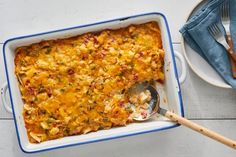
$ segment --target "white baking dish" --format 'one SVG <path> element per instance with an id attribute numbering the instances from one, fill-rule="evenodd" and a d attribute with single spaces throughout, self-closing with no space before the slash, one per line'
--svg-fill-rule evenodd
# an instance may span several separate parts
<path id="1" fill-rule="evenodd" d="M 43 40 L 63 38 L 85 33 L 107 29 L 116 29 L 121 27 L 125 27 L 131 24 L 139 24 L 151 21 L 157 21 L 161 29 L 163 45 L 165 52 L 165 74 L 166 78 L 163 90 L 166 94 L 168 100 L 168 104 L 161 104 L 163 108 L 168 108 L 183 116 L 183 110 L 181 94 L 178 80 L 175 60 L 168 26 L 165 16 L 159 13 L 148 13 L 146 14 L 138 15 L 122 18 L 91 24 L 58 30 L 37 34 L 14 38 L 7 40 L 4 44 L 3 51 L 8 88 L 9 89 L 10 101 L 13 113 L 17 135 L 20 147 L 21 147 L 22 151 L 29 153 L 76 145 L 84 144 L 123 137 L 156 131 L 164 130 L 178 126 L 178 125 L 167 120 L 157 118 L 151 121 L 140 123 L 133 123 L 123 127 L 119 127 L 95 132 L 84 135 L 72 136 L 44 142 L 37 144 L 29 143 L 26 130 L 24 124 L 24 120 L 22 114 L 23 104 L 18 86 L 18 82 L 14 72 L 15 67 L 14 63 L 15 53 L 15 48 L 20 46 L 27 45 Z M 177 57 L 183 61 L 181 56 L 178 53 Z M 5 93 L 7 88 L 1 93 Z M 2 100 L 5 100 L 4 95 Z M 184 74 L 183 69 L 182 70 L 182 74 Z"/>

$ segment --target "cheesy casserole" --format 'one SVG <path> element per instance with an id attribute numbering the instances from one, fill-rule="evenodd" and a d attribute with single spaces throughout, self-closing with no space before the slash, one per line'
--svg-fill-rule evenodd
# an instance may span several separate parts
<path id="1" fill-rule="evenodd" d="M 44 41 L 27 46 L 20 47 L 16 49 L 15 65 L 15 73 L 18 79 L 24 107 L 23 114 L 30 143 L 36 143 L 68 136 L 80 134 L 84 134 L 102 129 L 107 129 L 118 126 L 123 126 L 132 122 L 133 112 L 132 105 L 126 91 L 133 85 L 139 82 L 150 81 L 164 81 L 164 74 L 163 70 L 164 64 L 164 52 L 162 48 L 161 34 L 158 24 L 153 22 L 137 25 L 131 25 L 125 28 L 114 30 L 104 30 L 99 32 L 83 34 L 65 39 L 61 39 Z"/>

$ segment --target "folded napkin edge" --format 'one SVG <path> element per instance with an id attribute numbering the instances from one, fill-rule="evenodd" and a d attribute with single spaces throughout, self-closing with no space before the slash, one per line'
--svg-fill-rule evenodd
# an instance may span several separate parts
<path id="1" fill-rule="evenodd" d="M 218 7 L 218 5 L 222 4 L 225 1 L 219 0 L 212 0 L 214 1 L 210 1 L 207 5 L 209 6 L 201 8 L 202 9 L 204 10 L 199 11 L 199 13 L 189 19 L 185 25 L 178 31 L 181 33 L 183 33 L 189 29 L 193 28 L 195 26 L 207 17 L 207 15 L 211 13 L 212 11 L 213 10 Z"/>

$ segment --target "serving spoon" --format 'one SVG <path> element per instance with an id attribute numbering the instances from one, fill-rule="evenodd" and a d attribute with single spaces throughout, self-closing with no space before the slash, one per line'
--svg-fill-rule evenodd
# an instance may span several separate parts
<path id="1" fill-rule="evenodd" d="M 193 122 L 172 112 L 160 107 L 160 97 L 158 92 L 157 91 L 151 84 L 146 83 L 144 84 L 138 84 L 133 86 L 131 90 L 131 92 L 134 91 L 137 93 L 146 91 L 147 90 L 150 92 L 151 96 L 151 98 L 148 104 L 147 114 L 148 113 L 145 117 L 143 115 L 139 114 L 133 118 L 136 121 L 145 121 L 150 119 L 153 115 L 157 113 L 161 115 L 166 117 L 172 121 L 187 127 L 193 130 L 217 141 L 230 147 L 234 149 L 236 149 L 236 141 L 232 140 L 217 133 L 200 125 Z"/>

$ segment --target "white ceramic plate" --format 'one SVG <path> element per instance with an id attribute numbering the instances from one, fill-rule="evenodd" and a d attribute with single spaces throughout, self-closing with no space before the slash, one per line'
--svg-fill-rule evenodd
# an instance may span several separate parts
<path id="1" fill-rule="evenodd" d="M 182 43 L 184 55 L 187 62 L 191 69 L 201 78 L 210 84 L 211 84 L 218 87 L 225 88 L 231 88 L 231 86 L 225 82 L 215 70 L 199 55 L 188 45 L 182 37 Z M 201 2 L 196 6 L 194 7 L 192 11 L 187 18 L 187 20 L 200 8 L 208 1 L 205 0 Z"/>

